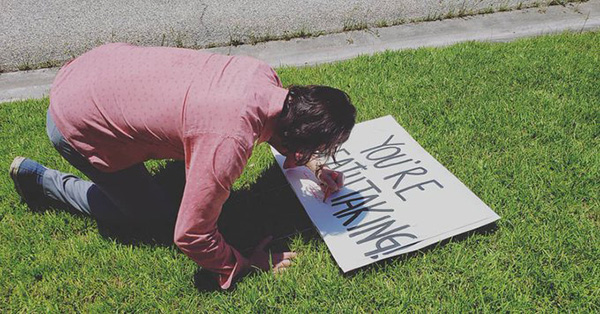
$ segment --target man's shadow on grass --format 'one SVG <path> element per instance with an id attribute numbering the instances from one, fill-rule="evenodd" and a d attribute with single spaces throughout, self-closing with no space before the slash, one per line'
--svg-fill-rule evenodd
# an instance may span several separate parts
<path id="1" fill-rule="evenodd" d="M 250 188 L 232 191 L 228 199 L 225 203 L 218 221 L 218 227 L 227 242 L 243 253 L 249 250 L 266 236 L 271 235 L 276 239 L 286 235 L 292 235 L 296 232 L 312 228 L 312 223 L 294 194 L 281 171 L 276 165 L 271 165 Z M 148 244 L 169 246 L 173 244 L 173 226 L 169 226 L 166 231 L 148 232 L 125 232 L 114 227 L 99 223 L 100 233 L 105 236 L 114 239 L 123 244 L 135 245 L 142 244 Z M 178 208 L 183 195 L 185 184 L 185 168 L 183 162 L 175 161 L 168 163 L 154 174 L 154 178 L 172 200 L 176 200 L 176 207 Z"/>
<path id="2" fill-rule="evenodd" d="M 256 245 L 267 236 L 274 236 L 270 248 L 274 251 L 288 251 L 287 238 L 300 233 L 304 239 L 318 237 L 312 223 L 277 165 L 273 164 L 247 189 L 233 190 L 225 203 L 218 221 L 218 227 L 225 240 L 245 256 L 249 256 Z M 142 244 L 148 245 L 169 246 L 173 245 L 173 232 L 174 226 L 167 226 L 165 230 L 153 232 L 124 232 L 114 227 L 98 223 L 99 231 L 104 237 L 115 240 L 122 244 L 136 246 Z M 154 178 L 172 200 L 177 200 L 177 209 L 182 198 L 185 185 L 185 167 L 183 162 L 175 161 L 168 163 L 154 174 Z M 199 269 L 194 276 L 195 286 L 201 291 L 209 291 L 220 290 L 210 272 Z"/>
<path id="3" fill-rule="evenodd" d="M 319 237 L 308 216 L 277 165 L 273 163 L 249 189 L 233 191 L 224 205 L 218 221 L 218 228 L 228 243 L 237 249 L 244 255 L 249 256 L 253 247 L 267 236 L 272 235 L 275 239 L 270 247 L 275 251 L 286 251 L 289 237 L 299 234 L 306 241 Z M 477 234 L 491 234 L 497 230 L 496 222 L 453 237 L 431 245 L 416 251 L 380 261 L 343 274 L 343 276 L 351 277 L 359 272 L 371 269 L 378 269 L 388 264 L 406 260 L 426 253 L 430 250 L 443 246 L 451 242 L 458 242 Z M 164 168 L 158 170 L 154 177 L 157 181 L 174 200 L 181 200 L 185 184 L 185 168 L 183 162 L 168 162 Z M 118 232 L 107 226 L 99 225 L 100 233 L 106 237 L 114 239 L 123 244 L 134 245 L 144 244 L 163 245 L 169 246 L 173 245 L 173 225 L 164 234 L 154 233 L 141 235 Z M 211 273 L 199 268 L 194 277 L 194 283 L 197 289 L 203 292 L 220 290 Z"/>

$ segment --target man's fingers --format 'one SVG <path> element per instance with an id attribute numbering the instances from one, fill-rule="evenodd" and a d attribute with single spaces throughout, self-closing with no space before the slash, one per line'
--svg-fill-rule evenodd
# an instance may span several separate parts
<path id="1" fill-rule="evenodd" d="M 325 187 L 324 198 L 323 197 L 323 202 L 325 202 L 327 198 L 328 198 L 331 193 L 331 190 L 327 187 Z"/>
<path id="2" fill-rule="evenodd" d="M 296 257 L 297 255 L 297 253 L 295 252 L 284 252 L 283 255 L 283 259 L 292 259 Z"/>
<path id="3" fill-rule="evenodd" d="M 322 187 L 324 190 L 324 196 L 323 201 L 325 202 L 328 197 L 333 193 L 337 192 L 339 190 L 338 185 L 334 180 L 330 174 L 326 174 L 322 176 Z"/>
<path id="4" fill-rule="evenodd" d="M 272 270 L 274 274 L 280 274 L 285 272 L 289 268 L 285 267 L 277 267 L 279 268 L 275 268 Z"/>
<path id="5" fill-rule="evenodd" d="M 273 267 L 275 268 L 288 267 L 292 265 L 292 263 L 289 259 L 285 259 L 283 260 Z"/>
<path id="6" fill-rule="evenodd" d="M 277 265 L 282 261 L 288 259 L 292 259 L 296 257 L 297 255 L 297 253 L 293 252 L 279 252 L 275 253 L 272 253 L 271 258 L 272 256 L 272 261 L 273 265 Z"/>
<path id="7" fill-rule="evenodd" d="M 335 189 L 336 186 L 337 188 L 337 184 L 335 180 L 329 175 L 324 175 L 322 179 L 326 186 L 326 188 L 331 189 Z"/>
<path id="8" fill-rule="evenodd" d="M 339 189 L 343 188 L 344 184 L 344 174 L 342 173 L 337 173 L 337 177 L 335 177 L 335 179 L 338 189 Z"/>

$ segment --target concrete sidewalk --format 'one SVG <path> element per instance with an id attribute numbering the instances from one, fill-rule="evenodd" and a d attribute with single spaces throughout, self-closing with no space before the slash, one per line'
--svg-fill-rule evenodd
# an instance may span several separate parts
<path id="1" fill-rule="evenodd" d="M 304 39 L 295 39 L 288 41 L 275 41 L 251 45 L 206 49 L 217 53 L 250 55 L 264 60 L 274 66 L 290 65 L 298 66 L 343 60 L 362 54 L 370 54 L 386 50 L 393 50 L 431 46 L 442 46 L 464 41 L 509 41 L 517 38 L 568 31 L 584 31 L 600 29 L 600 0 L 591 0 L 586 3 L 528 9 L 437 21 L 405 24 L 397 26 L 339 33 Z M 57 69 L 39 70 L 0 74 L 0 102 L 30 98 L 38 98 L 46 95 Z"/>

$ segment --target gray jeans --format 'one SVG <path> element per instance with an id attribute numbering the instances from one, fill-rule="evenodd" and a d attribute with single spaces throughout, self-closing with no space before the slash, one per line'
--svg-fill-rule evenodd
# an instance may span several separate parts
<path id="1" fill-rule="evenodd" d="M 46 171 L 43 178 L 43 190 L 46 195 L 56 201 L 80 212 L 92 216 L 102 223 L 118 228 L 122 231 L 144 230 L 151 232 L 162 232 L 173 228 L 177 213 L 176 202 L 171 201 L 168 196 L 155 181 L 144 165 L 140 163 L 129 168 L 113 173 L 105 173 L 95 168 L 80 154 L 71 147 L 57 128 L 48 112 L 46 130 L 49 137 L 56 150 L 72 165 L 86 175 L 91 181 L 87 181 L 73 175 L 52 169 Z"/>

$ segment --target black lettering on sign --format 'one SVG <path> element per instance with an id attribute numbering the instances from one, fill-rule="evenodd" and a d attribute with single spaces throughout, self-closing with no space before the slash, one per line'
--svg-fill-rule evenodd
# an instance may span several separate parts
<path id="1" fill-rule="evenodd" d="M 345 182 L 344 186 L 348 187 L 358 182 L 360 182 L 365 179 L 367 178 L 363 176 L 363 177 L 356 179 L 350 182 Z"/>
<path id="2" fill-rule="evenodd" d="M 332 161 L 324 164 L 324 166 L 326 166 L 333 170 L 337 170 L 336 171 L 340 168 L 346 165 L 354 160 L 354 158 L 344 158 L 346 159 L 337 160 L 337 164 Z"/>
<path id="3" fill-rule="evenodd" d="M 377 206 L 385 204 L 385 201 L 369 206 L 363 206 L 378 198 L 381 191 L 371 180 L 366 180 L 369 186 L 360 190 L 348 193 L 332 199 L 332 207 L 343 205 L 346 207 L 333 214 L 336 218 L 340 219 L 344 217 L 351 216 L 343 223 L 344 227 L 350 224 L 362 214 L 370 211 L 373 212 L 390 212 L 394 209 L 388 209 L 374 208 Z M 371 194 L 366 195 L 363 193 L 374 190 L 377 193 L 371 192 Z"/>
<path id="4" fill-rule="evenodd" d="M 355 166 L 348 169 L 345 169 L 341 171 L 346 179 L 349 178 L 362 174 L 360 173 L 362 172 L 358 171 L 355 172 L 351 174 L 347 173 L 358 169 L 366 170 L 368 168 L 358 162 L 354 162 Z"/>
<path id="5" fill-rule="evenodd" d="M 394 135 L 393 134 L 388 137 L 388 138 L 383 144 L 369 148 L 360 152 L 361 154 L 367 152 L 374 150 L 381 149 L 379 148 L 384 148 L 388 146 L 394 146 L 405 145 L 405 143 L 390 143 L 390 142 Z"/>
<path id="6" fill-rule="evenodd" d="M 405 225 L 386 231 L 386 229 L 390 228 L 395 221 L 395 220 L 384 221 L 392 217 L 388 215 L 373 220 L 347 229 L 349 231 L 355 231 L 348 236 L 352 238 L 368 232 L 373 231 L 365 237 L 355 243 L 360 244 L 378 239 L 375 244 L 376 249 L 365 253 L 364 255 L 373 259 L 378 259 L 380 254 L 386 255 L 391 251 L 396 251 L 404 246 L 396 239 L 404 237 L 404 238 L 417 239 L 416 235 L 409 233 L 397 233 L 411 226 L 409 225 Z M 374 225 L 374 224 L 381 222 L 380 224 Z M 370 225 L 372 227 L 365 228 Z"/>
<path id="7" fill-rule="evenodd" d="M 405 225 L 386 232 L 383 232 L 395 223 L 395 220 L 389 220 L 378 225 L 359 231 L 350 234 L 349 237 L 354 237 L 369 231 L 374 231 L 362 239 L 357 241 L 356 243 L 359 244 L 377 239 L 388 235 L 394 232 L 399 231 L 405 229 L 409 227 L 409 225 Z"/>
<path id="8" fill-rule="evenodd" d="M 384 201 L 376 204 L 364 207 L 359 207 L 367 202 L 364 202 L 354 207 L 349 207 L 338 212 L 334 214 L 338 219 L 351 215 L 351 217 L 344 222 L 343 225 L 346 226 L 353 222 L 356 219 L 363 213 L 370 212 L 392 212 L 395 210 L 391 209 L 376 208 L 374 207 L 386 204 L 386 202 Z"/>
<path id="9" fill-rule="evenodd" d="M 368 187 L 339 196 L 333 199 L 332 198 L 332 202 L 338 202 L 343 199 L 352 196 L 365 192 L 369 191 L 374 189 L 377 193 L 381 193 L 382 191 L 381 189 L 370 180 L 367 179 L 366 181 L 369 185 Z"/>
<path id="10" fill-rule="evenodd" d="M 343 205 L 342 204 L 346 205 L 347 209 L 340 211 L 339 212 L 334 214 L 335 215 L 349 209 L 351 209 L 359 207 L 379 197 L 376 193 L 372 195 L 358 195 L 358 197 L 350 199 L 348 199 L 334 203 L 332 203 L 332 207 L 333 206 Z M 353 204 L 352 202 L 356 202 L 357 201 L 363 201 L 357 204 Z"/>
<path id="11" fill-rule="evenodd" d="M 407 170 L 401 171 L 391 175 L 384 177 L 384 180 L 387 180 L 397 176 L 399 176 L 394 185 L 393 188 L 396 189 L 397 187 L 401 182 L 404 178 L 405 176 L 410 175 L 423 175 L 427 173 L 428 172 L 425 168 L 421 167 L 415 167 L 417 168 L 412 168 Z"/>
<path id="12" fill-rule="evenodd" d="M 416 184 L 403 189 L 397 191 L 394 193 L 404 201 L 408 200 L 401 194 L 407 191 L 416 187 L 423 191 L 425 190 L 423 186 L 428 184 L 432 183 L 436 185 L 440 188 L 444 188 L 443 187 L 438 181 L 434 180 L 431 180 Z"/>
<path id="13" fill-rule="evenodd" d="M 371 161 L 377 161 L 372 165 L 376 168 L 385 168 L 401 164 L 411 161 L 413 159 L 403 159 L 406 154 L 401 153 L 402 151 L 401 145 L 405 145 L 405 143 L 390 143 L 394 135 L 390 135 L 386 141 L 382 144 L 362 151 L 359 153 L 363 154 L 368 152 L 366 158 Z"/>
<path id="14" fill-rule="evenodd" d="M 403 244 L 398 241 L 397 238 L 403 238 L 416 239 L 417 237 L 416 235 L 409 233 L 396 233 L 383 237 L 377 241 L 375 245 L 376 249 L 365 253 L 364 255 L 373 259 L 379 258 L 378 254 L 388 255 L 391 250 L 396 251 L 403 248 Z M 409 224 L 402 227 L 405 228 L 409 227 Z"/>
<path id="15" fill-rule="evenodd" d="M 349 158 L 345 159 L 337 160 L 337 162 L 333 162 L 333 160 L 324 164 L 324 166 L 326 166 L 332 169 L 333 170 L 335 170 L 354 160 L 354 158 Z M 337 151 L 337 154 L 342 153 L 347 154 L 345 155 L 350 156 L 350 152 L 347 149 L 343 148 Z"/>
<path id="16" fill-rule="evenodd" d="M 359 152 L 365 159 L 361 158 L 364 164 L 356 160 L 348 150 L 344 148 L 338 150 L 338 159 L 335 163 L 331 161 L 324 164 L 333 170 L 343 173 L 346 180 L 344 185 L 355 190 L 331 199 L 331 205 L 335 211 L 332 215 L 341 221 L 348 232 L 348 237 L 353 239 L 357 245 L 367 244 L 369 248 L 365 250 L 364 256 L 375 260 L 403 249 L 411 240 L 418 239 L 417 235 L 410 232 L 411 224 L 403 224 L 395 225 L 397 221 L 392 214 L 376 214 L 394 212 L 395 208 L 389 208 L 390 204 L 380 198 L 382 190 L 363 172 L 373 165 L 374 169 L 384 169 L 383 180 L 394 182 L 392 190 L 402 201 L 407 201 L 407 195 L 409 191 L 416 188 L 422 191 L 433 189 L 429 185 L 434 185 L 441 189 L 445 187 L 436 180 L 428 180 L 428 170 L 423 166 L 419 165 L 421 161 L 410 157 L 410 149 L 406 147 L 406 143 L 394 140 L 394 134 L 387 137 L 382 143 Z M 415 182 L 423 182 L 398 189 L 403 185 Z M 370 218 L 374 215 L 385 215 L 377 218 Z M 361 217 L 370 221 L 359 221 Z"/>
<path id="17" fill-rule="evenodd" d="M 351 231 L 362 228 L 366 226 L 386 219 L 392 217 L 388 215 L 385 216 L 381 217 L 380 217 L 371 221 L 363 223 L 359 225 L 347 228 L 347 231 Z"/>

